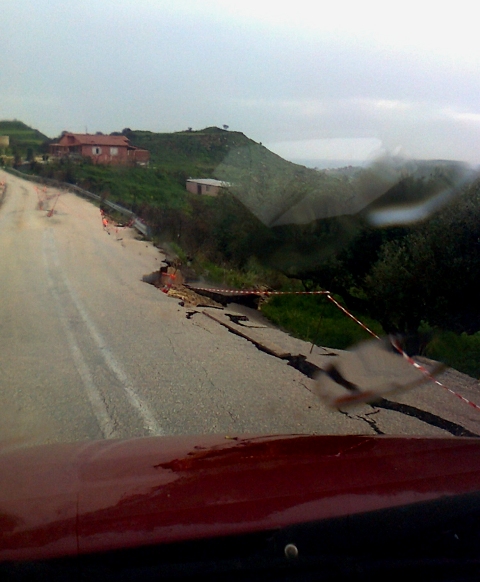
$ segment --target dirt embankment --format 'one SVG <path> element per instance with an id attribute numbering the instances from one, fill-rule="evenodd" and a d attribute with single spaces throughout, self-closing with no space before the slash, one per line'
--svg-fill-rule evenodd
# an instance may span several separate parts
<path id="1" fill-rule="evenodd" d="M 143 277 L 143 281 L 153 285 L 169 296 L 181 300 L 183 305 L 195 307 L 211 307 L 222 308 L 221 304 L 213 299 L 200 294 L 188 287 L 184 285 L 185 280 L 179 265 L 165 259 L 165 266 L 154 272 Z"/>

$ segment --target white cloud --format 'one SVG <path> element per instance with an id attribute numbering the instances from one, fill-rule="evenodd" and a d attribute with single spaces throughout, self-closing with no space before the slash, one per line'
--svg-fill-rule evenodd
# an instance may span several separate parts
<path id="1" fill-rule="evenodd" d="M 377 109 L 383 110 L 398 111 L 402 111 L 411 110 L 413 106 L 412 103 L 404 102 L 406 101 L 383 99 L 379 99 L 372 102 L 373 107 Z"/>
<path id="2" fill-rule="evenodd" d="M 116 0 L 69 2 L 62 0 L 24 0 L 19 4 L 13 0 L 2 7 L 2 28 L 8 41 L 3 44 L 0 97 L 1 117 L 25 119 L 49 135 L 57 135 L 62 129 L 85 127 L 106 132 L 131 127 L 161 131 L 226 124 L 263 143 L 300 142 L 311 146 L 313 154 L 322 142 L 329 152 L 353 148 L 364 140 L 378 139 L 391 149 L 400 145 L 420 157 L 472 158 L 479 150 L 480 45 L 477 41 L 476 20 L 467 16 L 462 0 L 448 9 L 428 3 L 340 2 L 238 0 Z"/>
<path id="3" fill-rule="evenodd" d="M 478 41 L 478 27 L 476 19 L 472 17 L 472 3 L 468 0 L 457 0 L 454 4 L 448 3 L 419 2 L 415 0 L 405 0 L 396 3 L 373 0 L 338 0 L 334 2 L 319 2 L 315 0 L 204 0 L 200 3 L 193 0 L 177 0 L 176 4 L 190 11 L 208 13 L 219 18 L 240 21 L 249 25 L 256 23 L 271 28 L 294 31 L 311 39 L 319 35 L 337 39 L 342 38 L 346 44 L 366 44 L 393 48 L 399 52 L 413 54 L 417 51 L 424 51 L 416 54 L 417 59 L 433 59 L 440 57 L 461 68 L 478 64 L 480 59 L 480 45 Z M 457 57 L 463 58 L 459 63 Z"/>
<path id="4" fill-rule="evenodd" d="M 476 124 L 480 123 L 480 113 L 470 112 L 462 112 L 454 110 L 447 108 L 441 110 L 442 115 L 443 113 L 447 117 L 457 121 Z"/>

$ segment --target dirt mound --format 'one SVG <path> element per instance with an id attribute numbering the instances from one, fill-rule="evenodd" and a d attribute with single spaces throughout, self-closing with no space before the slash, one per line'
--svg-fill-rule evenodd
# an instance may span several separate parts
<path id="1" fill-rule="evenodd" d="M 214 307 L 223 309 L 222 305 L 215 301 L 207 297 L 198 294 L 193 291 L 185 286 L 181 285 L 182 286 L 173 286 L 168 290 L 167 295 L 171 297 L 177 298 L 184 302 L 185 304 L 190 306 L 205 307 Z"/>
<path id="2" fill-rule="evenodd" d="M 210 298 L 199 294 L 183 285 L 183 276 L 179 269 L 173 267 L 163 268 L 150 274 L 144 275 L 142 280 L 158 288 L 171 297 L 179 299 L 189 306 L 210 307 L 222 308 L 221 304 Z"/>

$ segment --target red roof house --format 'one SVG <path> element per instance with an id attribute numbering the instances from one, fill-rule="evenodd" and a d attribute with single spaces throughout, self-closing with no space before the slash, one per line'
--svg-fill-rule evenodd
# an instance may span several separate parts
<path id="1" fill-rule="evenodd" d="M 132 145 L 128 139 L 124 135 L 78 134 L 65 132 L 57 143 L 50 144 L 50 153 L 55 156 L 60 157 L 84 157 L 91 158 L 94 164 L 115 165 L 145 165 L 149 160 L 149 152 L 144 149 L 138 148 Z"/>

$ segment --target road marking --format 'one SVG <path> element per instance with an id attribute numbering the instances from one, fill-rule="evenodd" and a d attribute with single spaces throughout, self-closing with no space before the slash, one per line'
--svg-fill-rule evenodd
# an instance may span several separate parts
<path id="1" fill-rule="evenodd" d="M 90 371 L 74 333 L 67 317 L 59 295 L 56 289 L 53 277 L 48 262 L 47 252 L 51 252 L 51 248 L 47 250 L 47 245 L 51 244 L 46 235 L 46 231 L 44 231 L 44 236 L 43 257 L 47 278 L 51 293 L 55 301 L 57 309 L 60 315 L 60 321 L 65 332 L 69 348 L 71 352 L 75 366 L 84 386 L 87 396 L 104 438 L 116 438 L 117 434 L 114 423 L 110 417 L 105 403 L 99 390 L 94 381 Z"/>
<path id="2" fill-rule="evenodd" d="M 44 233 L 44 255 L 47 267 L 47 273 L 54 288 L 53 279 L 48 271 L 48 267 L 47 254 L 49 254 L 54 266 L 58 270 L 58 274 L 90 335 L 97 347 L 106 364 L 119 381 L 121 386 L 125 393 L 127 399 L 133 408 L 138 412 L 142 419 L 146 430 L 153 435 L 163 435 L 164 432 L 159 425 L 149 407 L 138 395 L 133 384 L 120 363 L 115 357 L 90 317 L 84 306 L 66 276 L 62 271 L 58 255 L 55 239 L 52 229 L 47 229 Z M 60 306 L 60 299 L 57 293 L 56 299 Z M 99 395 L 99 390 L 95 387 L 97 395 Z"/>

